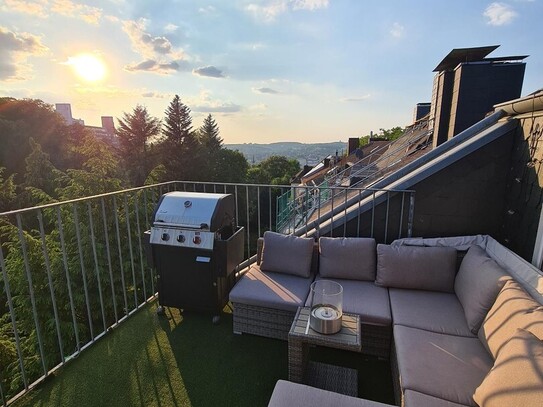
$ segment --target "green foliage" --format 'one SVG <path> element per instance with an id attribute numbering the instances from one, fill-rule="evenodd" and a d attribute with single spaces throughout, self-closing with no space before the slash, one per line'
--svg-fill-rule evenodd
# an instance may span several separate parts
<path id="1" fill-rule="evenodd" d="M 5 167 L 7 175 L 16 174 L 22 178 L 26 168 L 25 158 L 32 152 L 29 141 L 32 137 L 51 158 L 52 163 L 56 168 L 65 169 L 68 161 L 70 144 L 66 142 L 68 133 L 68 128 L 61 116 L 56 113 L 51 105 L 47 104 L 40 100 L 26 99 L 19 100 L 12 98 L 0 98 L 0 156 L 0 166 Z M 21 183 L 22 179 L 16 178 L 16 183 Z"/>
<path id="2" fill-rule="evenodd" d="M 215 181 L 233 183 L 246 183 L 247 172 L 249 168 L 249 165 L 244 155 L 237 151 L 221 148 L 216 154 L 215 161 L 216 159 L 215 172 L 213 179 Z"/>
<path id="3" fill-rule="evenodd" d="M 198 134 L 198 138 L 200 143 L 206 151 L 211 152 L 217 151 L 221 149 L 223 145 L 223 141 L 219 134 L 219 129 L 217 124 L 210 113 L 204 120 L 203 124 L 199 130 Z"/>
<path id="4" fill-rule="evenodd" d="M 3 179 L 3 174 L 6 168 L 0 167 L 0 212 L 8 211 L 11 207 L 16 198 L 16 186 L 14 180 L 15 174 L 10 175 L 7 179 Z"/>
<path id="5" fill-rule="evenodd" d="M 195 134 L 192 130 L 192 119 L 190 115 L 190 108 L 183 103 L 178 95 L 175 95 L 165 112 L 166 115 L 162 132 L 164 137 L 158 148 L 158 153 L 160 157 L 160 162 L 164 167 L 166 171 L 164 175 L 166 179 L 172 180 L 187 179 L 195 179 L 199 148 Z"/>
<path id="6" fill-rule="evenodd" d="M 160 120 L 150 116 L 145 106 L 137 105 L 130 114 L 125 112 L 122 119 L 118 119 L 120 125 L 117 129 L 120 145 L 120 154 L 124 162 L 124 166 L 132 186 L 142 186 L 153 165 L 152 158 L 149 153 L 149 148 L 154 138 L 160 134 L 161 126 Z"/>
<path id="7" fill-rule="evenodd" d="M 300 166 L 297 160 L 281 156 L 271 156 L 255 166 L 251 167 L 248 172 L 247 178 L 250 183 L 254 183 L 278 185 L 290 185 L 290 179 L 300 170 Z"/>

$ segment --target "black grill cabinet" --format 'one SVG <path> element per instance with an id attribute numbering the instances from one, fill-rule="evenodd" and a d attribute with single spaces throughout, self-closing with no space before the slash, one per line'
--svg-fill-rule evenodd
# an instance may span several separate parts
<path id="1" fill-rule="evenodd" d="M 159 303 L 161 307 L 165 306 L 183 309 L 191 309 L 213 313 L 215 323 L 228 300 L 229 293 L 235 281 L 235 268 L 243 260 L 244 242 L 244 228 L 236 226 L 235 211 L 235 201 L 233 195 L 189 192 L 171 192 L 162 195 L 157 205 L 153 218 L 153 225 L 148 233 L 148 249 L 150 260 L 157 274 Z"/>

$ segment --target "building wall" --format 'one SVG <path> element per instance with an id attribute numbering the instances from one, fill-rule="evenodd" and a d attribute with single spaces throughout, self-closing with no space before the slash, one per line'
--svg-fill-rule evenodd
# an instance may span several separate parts
<path id="1" fill-rule="evenodd" d="M 525 63 L 465 63 L 456 68 L 454 72 L 454 80 L 448 132 L 448 140 L 485 117 L 488 112 L 493 111 L 493 105 L 515 99 L 520 98 L 525 68 Z"/>
<path id="2" fill-rule="evenodd" d="M 511 168 L 507 178 L 506 213 L 503 225 L 503 233 L 504 244 L 527 260 L 531 262 L 541 212 L 543 196 L 543 113 L 538 111 L 539 116 L 535 115 L 531 117 L 520 119 L 520 124 L 515 135 L 515 141 L 512 151 Z"/>

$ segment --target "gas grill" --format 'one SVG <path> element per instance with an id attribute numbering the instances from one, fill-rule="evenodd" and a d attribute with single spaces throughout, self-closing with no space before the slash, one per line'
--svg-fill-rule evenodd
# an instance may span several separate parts
<path id="1" fill-rule="evenodd" d="M 220 194 L 185 192 L 171 192 L 162 195 L 157 205 L 153 218 L 153 225 L 148 235 L 148 244 L 147 248 L 150 253 L 150 261 L 157 273 L 160 312 L 164 306 L 205 311 L 215 313 L 214 322 L 218 322 L 218 316 L 228 301 L 228 295 L 234 283 L 236 266 L 243 260 L 244 237 L 243 228 L 236 226 L 234 197 L 230 194 Z"/>

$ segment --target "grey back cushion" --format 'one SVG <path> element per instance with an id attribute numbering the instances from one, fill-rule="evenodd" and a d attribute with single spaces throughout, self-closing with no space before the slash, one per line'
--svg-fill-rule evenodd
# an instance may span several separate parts
<path id="1" fill-rule="evenodd" d="M 486 251 L 478 246 L 472 246 L 462 261 L 460 268 L 455 280 L 454 289 L 457 297 L 462 305 L 468 325 L 472 333 L 476 335 L 486 315 L 493 304 L 506 281 L 512 278 L 495 261 L 486 254 Z"/>
<path id="2" fill-rule="evenodd" d="M 453 292 L 456 269 L 457 250 L 450 247 L 391 246 L 380 243 L 377 247 L 377 272 L 375 284 L 382 286 L 398 288 L 413 289 L 447 292 Z"/>
<path id="3" fill-rule="evenodd" d="M 322 277 L 370 281 L 374 281 L 376 272 L 376 243 L 374 239 L 370 238 L 337 238 L 321 237 L 319 240 L 319 273 Z"/>
<path id="4" fill-rule="evenodd" d="M 260 266 L 261 270 L 295 275 L 306 278 L 310 276 L 314 242 L 313 238 L 304 238 L 291 235 L 285 235 L 267 231 L 263 235 L 264 242 L 263 246 L 262 259 Z"/>

